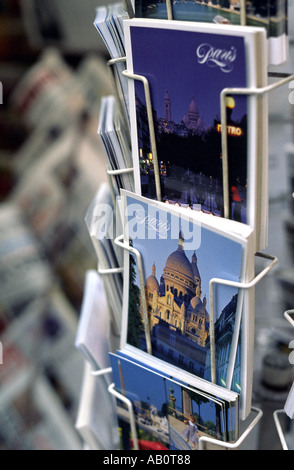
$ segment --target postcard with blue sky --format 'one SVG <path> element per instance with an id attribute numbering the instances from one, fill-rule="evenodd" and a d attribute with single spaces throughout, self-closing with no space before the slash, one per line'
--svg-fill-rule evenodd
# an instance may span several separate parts
<path id="1" fill-rule="evenodd" d="M 216 384 L 226 387 L 228 368 L 233 356 L 235 362 L 232 391 L 240 392 L 242 354 L 239 334 L 233 338 L 235 324 L 240 325 L 243 305 L 242 296 L 236 287 L 220 285 L 215 285 L 214 291 L 213 314 L 209 304 L 209 286 L 211 279 L 216 278 L 230 280 L 238 282 L 244 280 L 246 265 L 246 240 L 228 234 L 197 221 L 197 213 L 193 210 L 194 217 L 181 216 L 168 204 L 151 203 L 145 198 L 130 195 L 125 198 L 127 210 L 125 224 L 127 236 L 131 245 L 140 252 L 143 265 L 143 274 L 149 326 L 150 331 L 153 355 L 209 381 L 211 380 L 211 334 L 214 333 L 216 364 Z M 130 255 L 129 272 L 124 275 L 129 280 L 128 289 L 128 320 L 127 343 L 143 351 L 147 350 L 141 297 L 136 257 Z"/>
<path id="2" fill-rule="evenodd" d="M 149 442 L 149 449 L 160 444 L 162 449 L 179 450 L 197 450 L 199 446 L 199 438 L 204 435 L 222 440 L 230 438 L 236 439 L 236 429 L 233 425 L 229 430 L 227 426 L 227 418 L 230 413 L 235 414 L 234 408 L 228 408 L 224 401 L 195 389 L 190 388 L 162 374 L 115 354 L 110 354 L 114 383 L 117 391 L 124 396 L 131 400 L 136 420 L 139 445 Z M 128 419 L 128 412 L 122 402 L 118 402 L 119 416 Z M 236 422 L 235 417 L 229 417 L 229 422 Z"/>
<path id="3" fill-rule="evenodd" d="M 150 88 L 159 165 L 162 200 L 191 206 L 200 205 L 202 210 L 222 217 L 224 213 L 220 94 L 225 87 L 248 87 L 249 65 L 251 75 L 255 73 L 254 65 L 248 63 L 248 57 L 254 49 L 254 41 L 248 42 L 245 38 L 245 34 L 236 31 L 237 27 L 231 29 L 209 25 L 196 26 L 192 23 L 175 21 L 171 22 L 135 19 L 126 23 L 126 38 L 128 66 L 134 73 L 147 77 Z M 248 212 L 249 201 L 255 201 L 255 175 L 252 182 L 248 172 L 255 166 L 256 150 L 252 151 L 252 145 L 257 131 L 252 125 L 255 119 L 253 108 L 248 106 L 248 97 L 237 94 L 226 98 L 226 110 L 229 171 L 230 218 L 242 222 L 252 224 Z M 133 154 L 136 184 L 136 192 L 153 199 L 157 197 L 155 185 L 154 166 L 146 110 L 146 103 L 143 85 L 138 79 L 130 89 L 131 108 L 135 114 L 131 127 L 133 138 Z M 253 32 L 248 30 L 248 35 L 253 38 Z"/>

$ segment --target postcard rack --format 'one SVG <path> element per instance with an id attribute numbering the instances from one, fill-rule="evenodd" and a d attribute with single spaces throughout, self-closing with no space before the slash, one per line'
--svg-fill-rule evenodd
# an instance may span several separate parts
<path id="1" fill-rule="evenodd" d="M 229 175 L 226 98 L 230 95 L 262 96 L 294 80 L 294 75 L 286 74 L 269 74 L 268 76 L 273 78 L 279 77 L 278 81 L 260 88 L 224 88 L 220 94 L 222 166 L 224 218 L 229 218 L 230 209 L 229 194 Z M 216 384 L 215 338 L 214 331 L 214 288 L 216 284 L 220 284 L 235 287 L 243 291 L 253 288 L 275 266 L 278 261 L 277 257 L 258 252 L 254 255 L 270 262 L 251 282 L 246 283 L 234 282 L 224 279 L 211 279 L 209 285 L 209 300 L 211 343 L 211 381 Z M 148 127 L 154 170 L 156 197 L 158 201 L 162 201 L 160 174 L 160 168 L 158 158 L 152 107 L 152 103 L 149 83 L 147 77 L 124 70 L 121 74 L 129 80 L 140 81 L 144 88 Z M 125 235 L 120 235 L 115 240 L 115 244 L 123 249 L 128 251 L 136 257 L 139 277 L 147 352 L 152 355 L 152 348 L 147 307 L 142 261 L 140 252 L 123 240 Z M 252 407 L 250 412 L 256 415 L 236 442 L 226 442 L 205 436 L 199 438 L 199 450 L 205 450 L 206 446 L 210 444 L 227 449 L 236 449 L 240 447 L 262 417 L 263 413 L 259 408 Z M 139 450 L 139 446 L 134 409 L 131 401 L 115 389 L 115 385 L 111 383 L 108 388 L 109 393 L 115 398 L 121 400 L 126 406 L 128 411 L 133 441 L 133 450 Z M 126 61 L 126 57 L 118 57 L 108 61 L 107 65 L 109 69 L 113 88 L 122 117 L 126 125 L 126 129 L 129 129 L 129 123 L 125 114 L 115 74 L 116 65 Z M 226 382 L 227 389 L 231 386 L 238 342 L 238 336 L 242 319 L 238 318 L 233 340 Z M 116 196 L 112 180 L 113 176 L 125 173 L 133 173 L 135 168 L 129 168 L 113 170 L 106 168 L 114 203 L 114 211 L 116 207 L 115 200 Z M 285 410 L 277 410 L 274 414 L 274 419 L 283 448 L 286 449 L 286 444 L 279 421 L 279 414 Z M 241 24 L 246 26 L 246 0 L 241 0 Z M 110 275 L 116 272 L 122 272 L 123 267 L 116 270 L 104 269 L 97 270 L 101 275 Z M 131 19 L 134 15 L 130 0 L 122 0 Z M 103 370 L 92 371 L 93 376 L 101 376 L 112 373 L 112 369 L 108 368 Z M 171 0 L 166 0 L 168 19 L 172 21 L 173 17 Z M 285 312 L 285 316 L 294 328 L 294 320 L 289 316 L 289 312 Z"/>
<path id="2" fill-rule="evenodd" d="M 271 262 L 250 282 L 246 283 L 235 282 L 223 279 L 214 278 L 210 280 L 209 307 L 211 314 L 211 358 L 212 382 L 216 384 L 215 346 L 213 313 L 214 293 L 214 288 L 215 284 L 219 284 L 236 287 L 241 290 L 246 290 L 255 286 L 276 264 L 278 260 L 276 257 L 261 253 L 255 255 Z M 125 235 L 120 235 L 115 240 L 115 244 L 125 250 L 135 255 L 137 262 L 140 284 L 140 290 L 141 294 L 145 336 L 148 354 L 152 354 L 152 350 L 149 323 L 145 291 L 145 284 L 141 254 L 138 250 L 123 241 Z M 205 450 L 208 444 L 230 450 L 238 449 L 262 417 L 263 413 L 260 409 L 252 406 L 251 411 L 256 414 L 255 418 L 249 424 L 236 442 L 225 442 L 211 437 L 203 436 L 199 438 L 199 450 Z M 128 398 L 117 391 L 113 382 L 108 387 L 108 391 L 113 397 L 122 401 L 127 407 L 132 435 L 134 450 L 139 450 L 139 442 L 137 434 L 135 415 L 132 402 Z M 233 344 L 229 363 L 227 381 L 227 388 L 230 388 L 234 369 L 241 318 L 236 321 L 238 324 L 235 330 Z M 98 377 L 107 375 L 112 373 L 112 367 L 100 370 L 92 370 L 92 375 Z M 103 275 L 111 275 L 116 273 L 123 272 L 121 267 L 116 269 L 98 269 L 98 272 Z"/>
<path id="3" fill-rule="evenodd" d="M 283 409 L 279 409 L 274 411 L 273 415 L 274 421 L 276 428 L 280 441 L 283 450 L 289 450 L 288 445 L 285 438 L 284 432 L 281 425 L 279 417 L 281 416 L 279 415 L 285 415 L 285 410 Z M 289 322 L 292 327 L 294 328 L 294 321 L 293 317 L 294 313 L 294 310 L 285 310 L 284 315 L 285 319 Z M 291 341 L 289 346 L 290 348 L 294 348 L 294 340 L 292 341 Z M 291 391 L 293 391 L 294 383 L 292 388 Z"/>

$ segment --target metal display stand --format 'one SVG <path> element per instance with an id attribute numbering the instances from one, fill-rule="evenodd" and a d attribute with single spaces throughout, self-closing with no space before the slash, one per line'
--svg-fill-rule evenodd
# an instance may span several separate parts
<path id="1" fill-rule="evenodd" d="M 261 88 L 224 88 L 220 95 L 221 119 L 221 134 L 222 156 L 224 216 L 229 219 L 230 206 L 229 201 L 229 171 L 227 133 L 226 95 L 264 95 L 294 80 L 294 75 L 277 75 L 281 80 Z M 247 290 L 254 287 L 278 262 L 277 257 L 257 252 L 255 256 L 261 257 L 271 262 L 250 282 L 246 283 L 229 281 L 225 279 L 211 279 L 209 285 L 209 302 L 211 337 L 211 381 L 216 384 L 215 336 L 214 331 L 214 284 L 220 284 L 235 287 L 242 290 Z M 125 70 L 121 73 L 128 79 L 140 81 L 144 87 L 145 98 L 151 149 L 153 157 L 156 195 L 158 201 L 162 200 L 160 176 L 151 98 L 149 83 L 146 77 Z M 124 240 L 124 234 L 115 239 L 115 244 L 135 255 L 138 269 L 142 307 L 147 348 L 147 353 L 152 354 L 152 349 L 145 289 L 145 284 L 141 253 Z M 262 417 L 263 411 L 253 406 L 250 410 L 257 414 L 236 442 L 226 442 L 205 436 L 199 438 L 199 450 L 205 450 L 206 446 L 210 444 L 230 450 L 237 449 L 243 443 Z M 113 382 L 108 388 L 110 394 L 121 401 L 127 406 L 133 441 L 134 450 L 139 450 L 139 446 L 134 409 L 131 401 L 115 389 Z M 126 62 L 126 56 L 108 61 L 109 67 L 118 104 L 121 110 L 121 114 L 125 119 L 125 115 L 119 94 L 115 77 L 114 68 L 118 62 Z M 279 416 L 285 410 L 277 410 L 273 415 L 283 448 L 288 449 L 279 421 Z M 107 174 L 111 183 L 112 176 L 128 172 L 134 172 L 134 167 L 121 170 L 107 170 Z M 230 388 L 232 372 L 235 361 L 234 350 L 230 358 L 230 366 L 228 370 L 227 388 Z M 246 0 L 241 0 L 241 25 L 246 25 Z M 168 20 L 173 20 L 172 4 L 170 0 L 166 0 Z M 131 19 L 134 14 L 129 0 L 124 0 L 125 8 Z M 112 368 L 99 371 L 92 371 L 92 375 L 99 376 L 112 373 Z M 116 270 L 99 270 L 100 274 L 112 274 L 116 272 L 123 272 L 123 267 Z M 285 317 L 294 328 L 294 319 L 290 316 L 294 311 L 285 312 Z M 111 185 L 114 201 L 115 197 L 112 183 Z M 126 129 L 130 124 L 126 122 Z M 240 325 L 236 325 L 238 330 Z"/>

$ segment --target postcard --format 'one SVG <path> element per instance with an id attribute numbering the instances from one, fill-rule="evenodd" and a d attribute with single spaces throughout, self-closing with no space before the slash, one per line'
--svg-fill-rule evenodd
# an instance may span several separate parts
<path id="1" fill-rule="evenodd" d="M 210 2 L 190 0 L 179 0 L 171 2 L 172 6 L 173 19 L 178 20 L 185 20 L 203 22 L 209 22 L 217 24 L 230 24 L 241 25 L 241 10 L 240 3 L 233 0 L 215 1 Z M 136 17 L 154 18 L 168 19 L 167 6 L 166 1 L 158 0 L 134 0 Z M 269 15 L 268 2 L 251 2 L 246 2 L 247 25 L 252 26 L 261 26 L 269 29 Z"/>
<path id="2" fill-rule="evenodd" d="M 114 383 L 117 391 L 131 400 L 136 419 L 139 448 L 143 440 L 145 447 L 149 441 L 149 449 L 153 449 L 156 441 L 156 449 L 160 445 L 161 449 L 180 450 L 198 450 L 200 436 L 207 436 L 225 441 L 229 438 L 236 439 L 238 426 L 237 418 L 238 413 L 235 407 L 221 398 L 207 394 L 193 387 L 189 387 L 158 371 L 149 368 L 116 354 L 110 354 Z M 126 420 L 128 419 L 128 414 L 122 401 L 118 400 L 118 415 Z"/>
<path id="3" fill-rule="evenodd" d="M 111 317 L 108 306 L 103 281 L 101 277 L 96 270 L 88 270 L 85 275 L 84 293 L 75 341 L 75 345 L 81 352 L 84 358 L 91 366 L 94 371 L 106 369 L 109 365 L 108 353 L 110 349 L 110 319 Z"/>
<path id="4" fill-rule="evenodd" d="M 125 56 L 123 31 L 122 30 L 122 21 L 129 16 L 127 14 L 123 9 L 122 5 L 117 4 L 104 6 L 99 6 L 96 10 L 96 15 L 94 25 L 107 49 L 111 59 L 118 59 Z M 112 67 L 114 82 L 121 100 L 123 115 L 128 123 L 128 111 L 129 107 L 128 98 L 128 85 L 127 80 L 122 73 L 125 68 L 125 62 L 118 61 Z"/>
<path id="5" fill-rule="evenodd" d="M 257 62 L 256 51 L 265 48 L 265 34 L 261 28 L 246 28 L 174 21 L 139 19 L 125 21 L 125 30 L 128 71 L 146 77 L 149 83 L 155 130 L 156 149 L 160 176 L 160 198 L 165 201 L 192 206 L 200 206 L 203 211 L 219 216 L 224 216 L 223 158 L 220 95 L 224 88 L 243 88 L 265 85 L 266 76 L 262 61 Z M 258 170 L 266 156 L 264 151 L 259 152 L 261 139 L 266 149 L 266 122 L 260 120 L 261 100 L 255 96 L 245 96 L 241 94 L 231 94 L 226 97 L 227 142 L 228 150 L 229 217 L 248 224 L 258 232 L 263 230 L 258 209 L 264 192 L 262 176 Z M 159 199 L 156 185 L 155 162 L 153 156 L 147 119 L 145 93 L 140 80 L 130 80 L 130 105 L 133 159 L 135 175 L 135 192 L 150 198 Z"/>
<path id="6" fill-rule="evenodd" d="M 81 394 L 75 423 L 75 427 L 83 440 L 87 445 L 90 450 L 115 450 L 119 449 L 119 443 L 118 426 L 115 401 L 108 391 L 108 387 L 104 376 L 93 376 L 91 365 L 85 361 L 84 372 L 82 379 Z"/>
<path id="7" fill-rule="evenodd" d="M 113 216 L 114 211 L 112 194 L 110 188 L 106 183 L 102 183 L 99 188 L 95 196 L 92 200 L 87 210 L 85 218 L 85 222 L 97 256 L 99 271 L 110 270 L 118 270 L 118 272 L 113 272 L 112 275 L 104 275 L 102 278 L 107 300 L 109 305 L 112 325 L 115 333 L 119 334 L 121 326 L 121 319 L 123 288 L 123 280 L 122 275 L 118 268 L 122 265 L 123 260 L 123 256 L 120 249 L 114 244 L 114 240 L 117 230 L 121 231 L 118 226 L 118 217 L 115 222 Z"/>
<path id="8" fill-rule="evenodd" d="M 130 169 L 132 166 L 132 162 L 131 151 L 126 129 L 124 128 L 122 119 L 118 109 L 116 100 L 113 94 L 102 98 L 99 118 L 98 135 L 106 154 L 110 170 L 121 170 Z M 129 190 L 133 190 L 133 175 L 131 170 L 129 173 L 118 174 L 114 175 L 115 186 L 117 191 L 120 188 L 124 188 Z"/>
<path id="9" fill-rule="evenodd" d="M 121 349 L 128 344 L 144 352 L 152 355 L 201 378 L 240 393 L 242 389 L 243 374 L 247 375 L 244 364 L 247 360 L 247 342 L 252 341 L 246 327 L 242 335 L 242 316 L 248 317 L 244 292 L 231 285 L 215 284 L 211 295 L 211 280 L 216 279 L 224 279 L 239 282 L 247 280 L 249 242 L 252 238 L 252 230 L 248 226 L 232 221 L 227 222 L 250 231 L 242 236 L 226 230 L 222 219 L 187 209 L 181 213 L 170 204 L 158 203 L 122 190 L 125 205 L 124 212 L 125 241 L 140 253 L 143 269 L 144 288 L 146 303 L 146 311 L 142 299 L 142 285 L 136 257 L 126 251 L 125 272 L 124 294 Z M 242 393 L 246 393 L 245 386 Z"/>

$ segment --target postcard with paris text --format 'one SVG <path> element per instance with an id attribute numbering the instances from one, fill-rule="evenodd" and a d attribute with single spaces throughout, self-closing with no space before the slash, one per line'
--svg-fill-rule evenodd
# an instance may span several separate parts
<path id="1" fill-rule="evenodd" d="M 257 55 L 265 48 L 265 33 L 261 28 L 214 25 L 188 22 L 141 19 L 133 19 L 125 22 L 127 65 L 129 72 L 146 77 L 149 84 L 153 114 L 158 165 L 153 157 L 154 149 L 150 144 L 150 130 L 147 118 L 145 92 L 140 80 L 129 80 L 132 144 L 136 192 L 150 198 L 186 205 L 200 207 L 204 211 L 219 216 L 224 216 L 224 204 L 228 204 L 229 218 L 248 224 L 260 234 L 266 224 L 261 219 L 259 207 L 265 207 L 261 201 L 266 193 L 266 185 L 262 170 L 266 156 L 261 144 L 266 148 L 266 124 L 261 118 L 265 98 L 227 92 L 225 100 L 225 116 L 227 131 L 228 174 L 224 174 L 222 136 L 222 128 L 220 96 L 223 89 L 254 87 L 266 84 L 266 68 Z M 156 184 L 156 168 L 160 173 L 160 198 Z M 227 196 L 224 196 L 224 176 L 228 181 Z"/>

